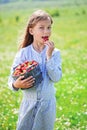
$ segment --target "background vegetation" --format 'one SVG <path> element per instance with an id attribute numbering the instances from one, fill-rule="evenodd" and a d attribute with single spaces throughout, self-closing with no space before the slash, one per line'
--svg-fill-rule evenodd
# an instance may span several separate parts
<path id="1" fill-rule="evenodd" d="M 27 2 L 22 3 L 17 2 L 19 3 L 11 3 L 4 5 L 0 5 L 0 130 L 15 130 L 19 106 L 21 101 L 22 96 L 22 92 L 21 91 L 15 92 L 11 91 L 8 87 L 7 82 L 10 71 L 10 68 L 12 64 L 15 55 L 17 51 L 18 41 L 18 39 L 25 26 L 28 19 L 28 18 L 32 12 L 39 8 L 43 9 L 47 11 L 52 15 L 54 22 L 53 26 L 51 39 L 55 42 L 55 46 L 61 50 L 63 76 L 60 82 L 55 84 L 56 91 L 57 105 L 57 112 L 55 126 L 54 130 L 86 130 L 87 128 L 87 7 L 86 5 L 82 5 L 66 6 L 63 7 L 58 5 L 58 3 L 54 2 L 37 2 L 36 5 L 32 2 Z"/>

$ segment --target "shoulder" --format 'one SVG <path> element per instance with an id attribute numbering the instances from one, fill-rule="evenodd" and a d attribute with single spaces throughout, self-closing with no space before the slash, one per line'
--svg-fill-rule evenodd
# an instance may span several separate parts
<path id="1" fill-rule="evenodd" d="M 28 46 L 20 49 L 20 51 L 26 51 L 31 49 L 31 45 L 28 45 Z"/>
<path id="2" fill-rule="evenodd" d="M 26 53 L 31 49 L 30 45 L 26 47 L 20 49 L 17 54 L 20 55 L 22 55 Z"/>
<path id="3" fill-rule="evenodd" d="M 28 54 L 29 52 L 30 54 L 30 44 L 29 46 L 22 48 L 19 50 L 18 51 L 16 54 L 15 59 L 22 59 L 24 61 L 26 58 Z"/>

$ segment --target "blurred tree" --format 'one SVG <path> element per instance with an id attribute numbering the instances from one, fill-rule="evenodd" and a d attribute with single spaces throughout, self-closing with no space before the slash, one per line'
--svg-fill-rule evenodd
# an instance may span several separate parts
<path id="1" fill-rule="evenodd" d="M 0 0 L 0 3 L 8 3 L 10 1 L 8 0 Z"/>

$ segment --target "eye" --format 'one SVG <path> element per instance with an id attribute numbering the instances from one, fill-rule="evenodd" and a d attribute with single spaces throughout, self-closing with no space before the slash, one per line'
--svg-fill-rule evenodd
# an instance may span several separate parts
<path id="1" fill-rule="evenodd" d="M 51 29 L 51 26 L 49 26 L 48 29 Z"/>
<path id="2" fill-rule="evenodd" d="M 43 29 L 45 28 L 41 26 L 41 27 L 38 28 Z"/>

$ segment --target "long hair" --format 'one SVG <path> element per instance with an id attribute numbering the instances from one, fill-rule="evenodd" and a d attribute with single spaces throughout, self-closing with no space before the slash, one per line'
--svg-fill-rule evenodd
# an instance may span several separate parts
<path id="1" fill-rule="evenodd" d="M 50 15 L 46 12 L 42 10 L 38 10 L 36 11 L 30 16 L 27 26 L 26 25 L 24 36 L 21 42 L 20 41 L 19 49 L 26 47 L 31 44 L 32 44 L 33 40 L 33 35 L 30 34 L 29 29 L 34 27 L 39 21 L 43 20 L 47 20 L 49 18 L 51 22 L 52 25 L 53 21 Z"/>

